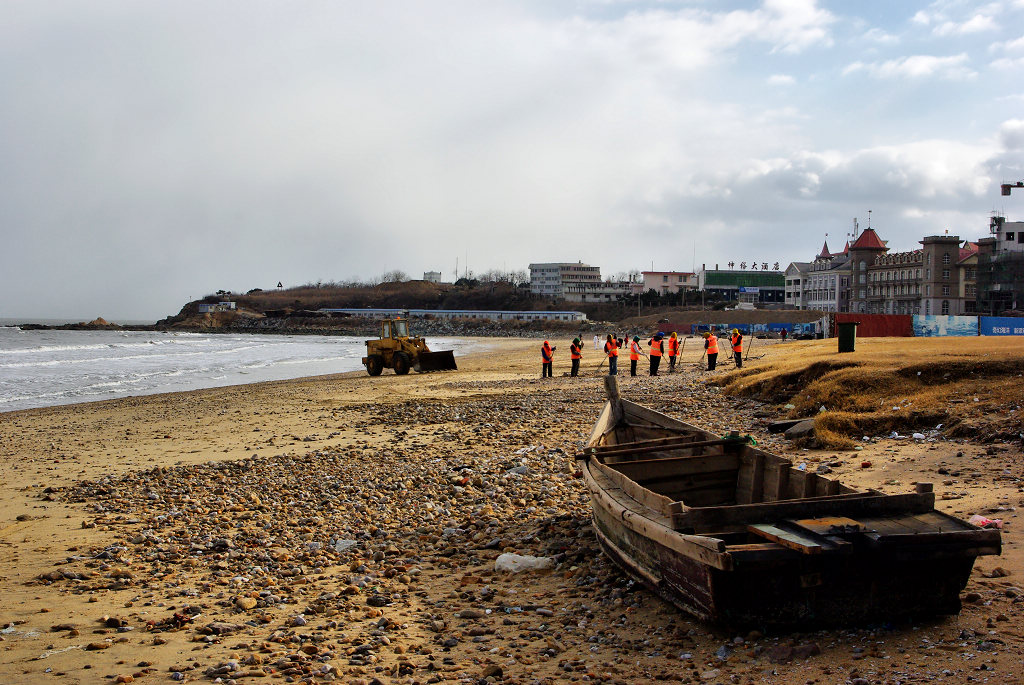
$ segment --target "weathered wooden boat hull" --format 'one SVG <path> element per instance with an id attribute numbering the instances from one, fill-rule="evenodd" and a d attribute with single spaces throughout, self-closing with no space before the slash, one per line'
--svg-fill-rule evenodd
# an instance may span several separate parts
<path id="1" fill-rule="evenodd" d="M 820 558 L 802 558 L 798 552 L 772 563 L 745 564 L 730 571 L 722 571 L 677 553 L 609 520 L 607 512 L 594 511 L 594 525 L 601 548 L 627 573 L 664 599 L 702 620 L 740 628 L 826 627 L 895 622 L 931 616 L 958 614 L 961 608 L 960 594 L 967 582 L 974 563 L 974 557 L 941 560 L 869 556 Z"/>
<path id="2" fill-rule="evenodd" d="M 726 480 L 715 468 L 726 465 L 755 501 L 771 496 L 771 488 L 783 492 L 779 484 L 757 491 L 756 483 L 770 480 L 744 466 L 782 459 L 735 441 L 731 442 L 638 405 L 622 402 L 617 409 L 608 405 L 591 438 L 591 449 L 577 458 L 592 499 L 594 531 L 604 551 L 631 576 L 668 601 L 700 619 L 739 628 L 780 629 L 883 623 L 960 612 L 960 597 L 977 555 L 1001 553 L 999 531 L 982 530 L 934 510 L 934 496 L 927 487 L 909 495 L 887 495 L 874 491 L 859 492 L 833 482 L 814 482 L 814 487 L 832 495 L 816 495 L 808 479 L 792 487 L 810 495 L 797 499 L 787 490 L 780 499 L 750 502 L 745 494 L 737 494 L 738 503 L 689 507 L 643 485 L 676 495 L 682 482 L 699 499 L 710 501 L 709 488 Z"/>

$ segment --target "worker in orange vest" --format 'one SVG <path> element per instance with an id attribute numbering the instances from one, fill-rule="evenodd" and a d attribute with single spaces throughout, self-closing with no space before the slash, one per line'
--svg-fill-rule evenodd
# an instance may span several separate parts
<path id="1" fill-rule="evenodd" d="M 678 337 L 676 332 L 674 331 L 670 334 L 668 352 L 669 364 L 669 373 L 674 373 L 677 356 L 679 356 L 680 348 Z"/>
<path id="2" fill-rule="evenodd" d="M 630 355 L 631 369 L 630 376 L 636 376 L 637 363 L 640 357 L 643 352 L 639 343 L 640 338 L 635 335 L 630 345 Z"/>
<path id="3" fill-rule="evenodd" d="M 558 348 L 550 346 L 548 341 L 546 339 L 541 347 L 542 361 L 542 378 L 547 377 L 552 377 L 552 373 L 553 351 Z"/>
<path id="4" fill-rule="evenodd" d="M 707 370 L 711 371 L 715 369 L 717 361 L 717 357 L 719 352 L 718 345 L 718 338 L 713 332 L 706 332 L 702 334 L 705 339 L 704 347 L 705 345 L 708 366 Z"/>
<path id="5" fill-rule="evenodd" d="M 732 331 L 732 335 L 730 339 L 731 344 L 737 369 L 742 367 L 742 352 L 743 336 L 735 327 Z"/>
<path id="6" fill-rule="evenodd" d="M 664 344 L 663 340 L 664 334 L 659 331 L 648 343 L 650 350 L 649 360 L 650 362 L 650 376 L 658 376 L 657 372 L 660 365 L 661 358 L 664 353 Z"/>
<path id="7" fill-rule="evenodd" d="M 612 334 L 608 334 L 606 342 L 604 346 L 604 352 L 606 353 L 609 365 L 609 375 L 617 375 L 617 363 L 618 351 L 620 346 L 615 338 Z"/>
<path id="8" fill-rule="evenodd" d="M 582 356 L 582 345 L 579 338 L 575 338 L 572 342 L 570 347 L 571 369 L 570 376 L 574 377 L 578 376 L 578 372 Z"/>

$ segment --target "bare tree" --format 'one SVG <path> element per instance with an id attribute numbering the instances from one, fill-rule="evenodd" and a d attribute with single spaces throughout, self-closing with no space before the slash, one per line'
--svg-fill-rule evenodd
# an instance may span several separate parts
<path id="1" fill-rule="evenodd" d="M 410 280 L 407 274 L 400 270 L 392 270 L 381 275 L 378 279 L 380 283 L 401 283 Z"/>

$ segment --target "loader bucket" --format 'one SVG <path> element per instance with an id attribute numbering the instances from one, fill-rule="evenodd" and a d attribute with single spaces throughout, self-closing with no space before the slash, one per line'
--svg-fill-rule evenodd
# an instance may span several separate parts
<path id="1" fill-rule="evenodd" d="M 457 368 L 453 353 L 454 352 L 450 351 L 426 352 L 421 352 L 418 356 L 417 371 L 422 373 L 426 372 L 446 370 L 456 370 Z"/>

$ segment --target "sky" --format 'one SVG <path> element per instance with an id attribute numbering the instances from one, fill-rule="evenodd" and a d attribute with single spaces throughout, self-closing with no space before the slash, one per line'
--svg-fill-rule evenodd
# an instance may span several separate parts
<path id="1" fill-rule="evenodd" d="M 215 292 L 373 278 L 390 271 L 460 273 L 526 269 L 531 262 L 581 261 L 600 267 L 604 276 L 637 269 L 690 271 L 705 264 L 808 261 L 827 243 L 841 250 L 856 217 L 862 230 L 869 223 L 897 251 L 915 249 L 921 237 L 946 232 L 971 240 L 986 236 L 992 211 L 1024 221 L 1024 193 L 1002 198 L 998 185 L 1024 179 L 1024 0 L 911 2 L 887 0 L 641 1 L 613 0 L 260 1 L 57 0 L 4 3 L 0 42 L 0 316 L 153 321 L 177 312 L 185 302 Z"/>

